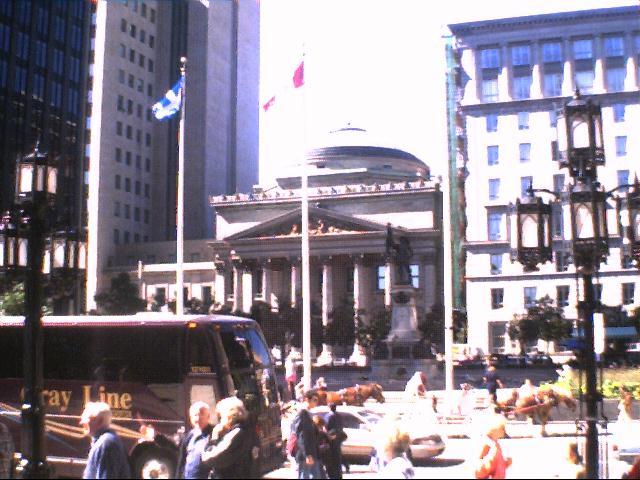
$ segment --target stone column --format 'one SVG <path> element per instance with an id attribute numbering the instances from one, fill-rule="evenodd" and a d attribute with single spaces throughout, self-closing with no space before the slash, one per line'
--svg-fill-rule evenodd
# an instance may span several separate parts
<path id="1" fill-rule="evenodd" d="M 322 323 L 325 328 L 329 322 L 329 316 L 333 308 L 333 294 L 332 261 L 332 257 L 323 258 L 322 267 Z M 317 365 L 329 365 L 333 363 L 332 348 L 329 344 L 323 343 L 321 353 L 317 360 Z"/>
<path id="2" fill-rule="evenodd" d="M 638 68 L 637 61 L 637 53 L 634 48 L 633 38 L 631 34 L 627 33 L 625 36 L 625 51 L 629 53 L 626 60 L 626 73 L 624 87 L 624 91 L 637 91 L 636 82 L 636 73 Z M 640 81 L 639 77 L 638 81 Z"/>
<path id="3" fill-rule="evenodd" d="M 572 59 L 572 55 L 570 55 L 571 49 L 570 43 L 566 40 L 564 40 L 563 43 L 564 58 L 565 58 L 563 69 L 562 92 L 562 96 L 572 96 L 574 92 L 573 76 L 574 70 Z"/>
<path id="4" fill-rule="evenodd" d="M 358 316 L 358 310 L 365 307 L 364 302 L 364 269 L 363 256 L 359 255 L 354 257 L 353 261 L 354 265 L 354 290 L 353 294 L 354 300 L 354 307 L 355 315 Z M 363 347 L 356 340 L 354 343 L 354 351 L 349 359 L 349 363 L 353 363 L 359 366 L 366 366 L 368 362 L 366 354 Z M 361 315 L 359 321 L 363 322 L 365 320 Z M 359 320 L 356 317 L 356 323 Z"/>
<path id="5" fill-rule="evenodd" d="M 254 297 L 253 284 L 253 273 L 250 265 L 244 264 L 242 272 L 242 312 L 249 313 L 252 305 Z"/>
<path id="6" fill-rule="evenodd" d="M 215 276 L 214 299 L 214 305 L 217 304 L 223 307 L 226 303 L 226 296 L 227 292 L 226 287 L 226 278 L 225 263 L 221 261 L 214 262 L 215 268 Z"/>
<path id="7" fill-rule="evenodd" d="M 291 275 L 290 279 L 291 287 L 290 291 L 291 295 L 290 297 L 291 305 L 294 309 L 297 305 L 297 297 L 300 292 L 301 268 L 300 262 L 298 257 L 291 259 L 290 263 L 291 267 Z"/>
<path id="8" fill-rule="evenodd" d="M 595 58 L 594 73 L 593 90 L 593 94 L 598 94 L 605 93 L 604 62 L 603 54 L 602 50 L 602 37 L 598 35 L 594 37 L 594 52 Z"/>
<path id="9" fill-rule="evenodd" d="M 242 300 L 243 302 L 243 267 L 240 261 L 235 261 L 233 264 L 233 293 L 234 291 L 233 299 L 232 312 L 243 310 Z"/>
<path id="10" fill-rule="evenodd" d="M 511 101 L 512 97 L 510 89 L 510 81 L 511 77 L 509 55 L 508 49 L 506 46 L 502 46 L 500 50 L 501 50 L 501 55 L 502 67 L 501 72 L 498 77 L 498 97 L 500 102 Z"/>
<path id="11" fill-rule="evenodd" d="M 270 266 L 270 259 L 262 263 L 262 293 L 264 302 L 271 306 L 272 311 L 278 305 L 274 305 L 275 301 L 275 296 L 273 295 L 272 276 L 271 278 L 272 272 Z"/>
<path id="12" fill-rule="evenodd" d="M 385 266 L 385 307 L 390 308 L 392 304 L 391 289 L 395 283 L 395 275 L 396 271 L 395 264 L 388 259 Z"/>
<path id="13" fill-rule="evenodd" d="M 530 95 L 532 99 L 542 98 L 543 94 L 542 93 L 541 76 L 540 72 L 541 60 L 540 44 L 537 42 L 533 42 L 530 47 L 531 48 L 532 70 L 532 83 Z"/>
<path id="14" fill-rule="evenodd" d="M 429 313 L 436 302 L 437 294 L 437 286 L 438 288 L 436 269 L 433 255 L 425 255 L 422 259 L 420 267 L 421 271 L 422 287 L 424 302 L 423 304 L 425 313 Z"/>

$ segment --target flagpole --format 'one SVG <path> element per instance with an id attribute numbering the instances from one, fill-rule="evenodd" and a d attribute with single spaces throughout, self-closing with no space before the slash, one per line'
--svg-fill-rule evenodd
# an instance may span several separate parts
<path id="1" fill-rule="evenodd" d="M 301 184 L 301 226 L 302 232 L 301 239 L 302 269 L 302 304 L 303 310 L 302 314 L 303 326 L 303 384 L 306 390 L 311 389 L 311 313 L 310 304 L 311 300 L 310 289 L 310 264 L 309 257 L 310 253 L 309 236 L 309 204 L 308 195 L 307 146 L 306 105 L 306 93 L 303 88 L 302 97 L 302 116 L 303 138 L 302 161 Z M 304 52 L 303 54 L 303 66 L 304 64 Z"/>
<path id="2" fill-rule="evenodd" d="M 176 247 L 176 315 L 182 315 L 184 311 L 184 273 L 183 268 L 184 246 L 184 146 L 186 98 L 186 57 L 180 57 L 180 70 L 182 82 L 181 95 L 181 114 L 179 126 L 179 147 L 177 181 Z"/>

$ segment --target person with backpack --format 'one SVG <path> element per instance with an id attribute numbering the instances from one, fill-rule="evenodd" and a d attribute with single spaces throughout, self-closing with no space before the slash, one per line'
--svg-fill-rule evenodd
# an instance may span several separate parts
<path id="1" fill-rule="evenodd" d="M 317 430 L 309 410 L 317 406 L 319 401 L 317 390 L 311 389 L 305 393 L 302 407 L 293 421 L 288 450 L 295 459 L 298 466 L 298 479 L 321 479 L 326 478 L 323 466 L 320 459 Z"/>
<path id="2" fill-rule="evenodd" d="M 329 440 L 330 452 L 326 463 L 326 467 L 329 478 L 334 479 L 342 479 L 342 465 L 343 461 L 341 451 L 342 443 L 348 438 L 344 431 L 343 422 L 341 417 L 337 412 L 337 403 L 332 403 L 329 405 L 331 413 L 328 415 L 326 427 L 327 433 Z"/>

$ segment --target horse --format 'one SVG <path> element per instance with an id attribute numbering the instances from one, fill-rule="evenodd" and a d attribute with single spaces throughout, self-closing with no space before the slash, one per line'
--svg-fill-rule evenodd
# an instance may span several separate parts
<path id="1" fill-rule="evenodd" d="M 318 398 L 318 405 L 328 405 L 332 403 L 341 404 L 346 403 L 343 395 L 342 390 L 337 392 L 333 391 L 328 391 L 324 389 L 317 390 Z"/>
<path id="2" fill-rule="evenodd" d="M 340 391 L 343 395 L 344 402 L 349 405 L 363 406 L 365 401 L 372 397 L 379 403 L 384 403 L 385 400 L 382 387 L 376 383 L 368 383 L 370 384 L 360 385 L 357 384 L 353 387 L 348 387 Z"/>
<path id="3" fill-rule="evenodd" d="M 573 411 L 577 408 L 577 403 L 573 398 L 571 392 L 550 385 L 539 387 L 535 394 L 522 398 L 517 399 L 513 413 L 517 415 L 525 415 L 532 424 L 536 417 L 541 425 L 541 436 L 547 436 L 546 425 L 548 422 L 552 408 L 563 405 Z"/>

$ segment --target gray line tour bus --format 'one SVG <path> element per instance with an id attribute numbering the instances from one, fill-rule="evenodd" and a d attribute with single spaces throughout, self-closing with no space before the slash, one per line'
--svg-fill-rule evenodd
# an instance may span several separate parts
<path id="1" fill-rule="evenodd" d="M 218 400 L 234 394 L 244 401 L 260 442 L 256 458 L 262 473 L 279 467 L 284 459 L 274 363 L 259 326 L 254 320 L 222 315 L 199 316 L 193 315 L 175 316 L 164 312 L 126 316 L 82 316 L 44 317 L 44 392 L 46 445 L 48 460 L 58 476 L 81 476 L 91 443 L 77 422 L 87 401 L 105 401 L 113 411 L 113 428 L 122 439 L 129 453 L 132 470 L 138 477 L 173 478 L 177 459 L 177 444 L 183 432 L 189 429 L 188 410 L 191 403 L 202 400 L 214 407 Z M 20 444 L 23 373 L 22 317 L 0 317 L 0 423 L 6 425 L 17 449 Z"/>

